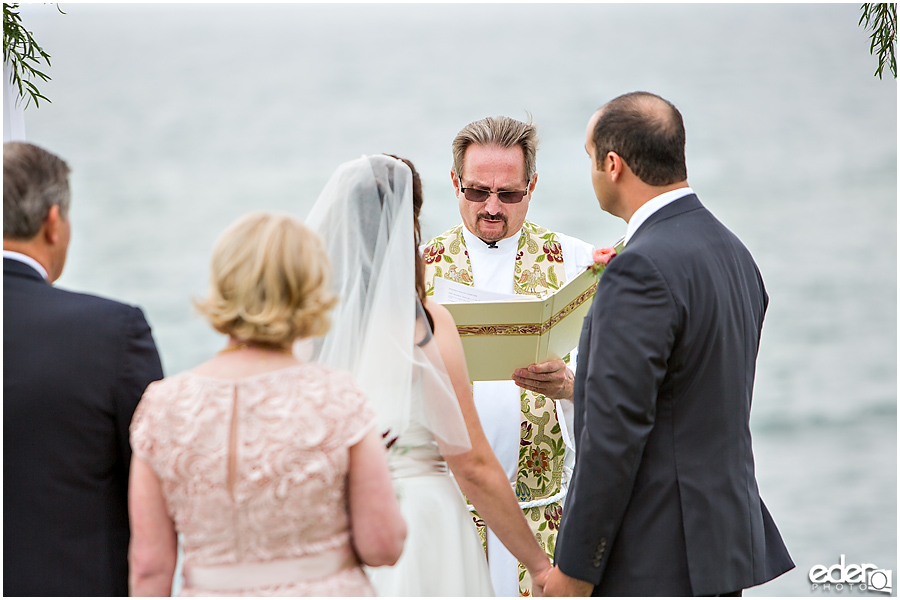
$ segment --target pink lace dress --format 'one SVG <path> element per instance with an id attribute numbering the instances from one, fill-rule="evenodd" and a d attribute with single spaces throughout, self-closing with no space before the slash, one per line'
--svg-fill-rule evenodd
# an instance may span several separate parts
<path id="1" fill-rule="evenodd" d="M 346 489 L 349 449 L 373 427 L 376 419 L 365 398 L 348 375 L 316 364 L 305 364 L 238 380 L 225 380 L 184 373 L 149 385 L 130 425 L 133 454 L 148 463 L 159 477 L 170 516 L 182 537 L 184 585 L 181 596 L 213 595 L 364 596 L 375 595 L 351 548 Z"/>

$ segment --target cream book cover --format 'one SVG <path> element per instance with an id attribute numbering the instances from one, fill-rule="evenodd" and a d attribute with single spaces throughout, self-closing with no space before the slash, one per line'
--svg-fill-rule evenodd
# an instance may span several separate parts
<path id="1" fill-rule="evenodd" d="M 457 325 L 465 353 L 470 380 L 477 381 L 510 380 L 514 370 L 538 363 L 561 358 L 577 346 L 582 328 L 582 323 L 592 302 L 598 278 L 589 266 L 554 293 L 543 298 L 523 296 L 487 295 L 471 287 L 436 279 L 435 299 L 443 304 L 451 313 Z"/>

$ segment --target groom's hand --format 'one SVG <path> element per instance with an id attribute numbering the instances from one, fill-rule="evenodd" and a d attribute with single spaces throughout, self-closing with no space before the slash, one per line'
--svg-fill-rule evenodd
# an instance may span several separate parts
<path id="1" fill-rule="evenodd" d="M 579 596 L 589 596 L 593 593 L 594 586 L 592 583 L 570 577 L 561 572 L 558 567 L 553 567 L 548 575 L 542 592 L 547 596 L 566 596 L 570 597 Z"/>
<path id="2" fill-rule="evenodd" d="M 544 587 L 546 585 L 547 577 L 553 567 L 551 567 L 539 573 L 532 574 L 532 595 L 535 597 L 541 597 L 545 596 Z"/>
<path id="3" fill-rule="evenodd" d="M 526 368 L 516 369 L 511 377 L 519 387 L 541 394 L 552 399 L 573 399 L 574 375 L 563 360 L 553 360 L 548 362 L 533 364 Z"/>

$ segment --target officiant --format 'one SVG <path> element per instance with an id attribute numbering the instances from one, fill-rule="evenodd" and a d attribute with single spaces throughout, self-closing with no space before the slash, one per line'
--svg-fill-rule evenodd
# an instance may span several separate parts
<path id="1" fill-rule="evenodd" d="M 547 229 L 525 219 L 537 183 L 536 156 L 539 141 L 536 126 L 507 117 L 488 117 L 466 125 L 452 142 L 453 164 L 450 174 L 463 222 L 423 245 L 428 293 L 433 294 L 435 278 L 443 278 L 491 292 L 545 297 L 592 263 L 592 246 L 577 239 Z M 563 359 L 528 366 L 510 373 L 510 381 L 474 381 L 474 399 L 482 425 L 494 451 L 503 466 L 541 546 L 552 558 L 568 477 L 574 458 L 572 427 L 574 365 Z M 531 595 L 529 575 L 489 530 L 483 531 L 493 585 L 497 596 Z"/>

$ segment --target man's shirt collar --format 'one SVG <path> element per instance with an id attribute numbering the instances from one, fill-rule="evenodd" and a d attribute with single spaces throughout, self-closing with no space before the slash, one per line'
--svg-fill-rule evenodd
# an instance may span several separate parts
<path id="1" fill-rule="evenodd" d="M 48 275 L 43 266 L 31 257 L 18 252 L 7 250 L 3 250 L 3 258 L 6 259 L 16 260 L 29 266 L 39 273 L 44 280 L 48 280 Z"/>
<path id="2" fill-rule="evenodd" d="M 504 254 L 517 248 L 519 239 L 521 235 L 521 228 L 512 236 L 496 241 L 496 248 L 489 248 L 488 244 L 479 238 L 473 233 L 463 224 L 462 228 L 467 250 L 472 251 L 474 248 L 476 252 L 483 250 L 491 253 Z"/>
<path id="3" fill-rule="evenodd" d="M 637 209 L 628 223 L 624 240 L 626 246 L 639 227 L 653 214 L 665 206 L 681 198 L 694 193 L 690 186 L 669 191 L 659 195 L 653 198 Z"/>

